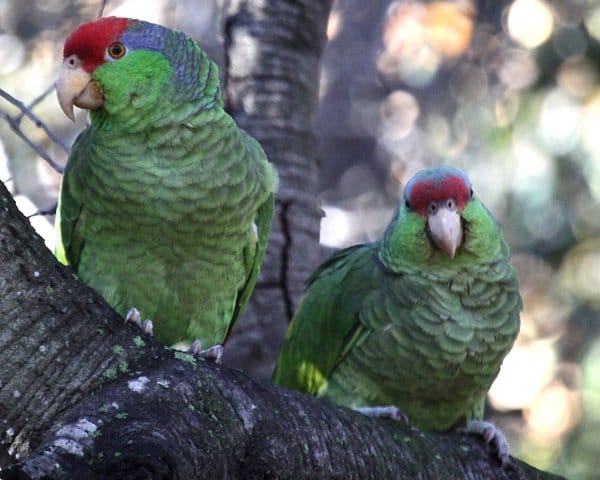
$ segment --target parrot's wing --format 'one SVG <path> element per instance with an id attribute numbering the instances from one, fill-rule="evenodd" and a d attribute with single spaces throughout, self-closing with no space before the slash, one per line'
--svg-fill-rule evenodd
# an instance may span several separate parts
<path id="1" fill-rule="evenodd" d="M 269 192 L 268 198 L 258 207 L 254 223 L 255 229 L 255 241 L 249 243 L 245 251 L 246 281 L 238 293 L 233 314 L 223 343 L 226 342 L 234 326 L 239 319 L 254 290 L 268 245 L 274 210 L 274 198 L 277 185 L 277 175 L 272 165 L 268 162 L 264 153 L 257 141 L 244 132 L 244 137 L 248 144 L 248 152 L 252 159 L 256 181 L 263 188 Z"/>
<path id="2" fill-rule="evenodd" d="M 332 370 L 364 335 L 367 331 L 360 322 L 359 315 L 364 300 L 378 283 L 379 269 L 374 256 L 375 250 L 372 244 L 354 246 L 339 251 L 317 269 L 309 281 L 309 291 L 302 300 L 288 331 L 287 340 L 280 354 L 274 378 L 275 382 L 291 388 L 316 394 L 326 382 Z"/>
<path id="3" fill-rule="evenodd" d="M 254 254 L 250 259 L 247 269 L 248 275 L 243 288 L 239 291 L 232 319 L 228 329 L 227 338 L 231 332 L 233 327 L 241 315 L 254 290 L 267 247 L 269 238 L 274 207 L 274 194 L 271 194 L 267 200 L 259 207 L 255 223 L 257 231 L 257 239 L 254 250 Z"/>
<path id="4" fill-rule="evenodd" d="M 85 215 L 81 201 L 81 186 L 80 177 L 81 165 L 85 160 L 89 150 L 89 137 L 86 129 L 78 138 L 73 146 L 69 159 L 62 178 L 60 195 L 58 203 L 56 220 L 57 240 L 55 255 L 60 262 L 66 265 L 71 265 L 76 271 L 78 264 L 84 241 L 84 233 Z"/>

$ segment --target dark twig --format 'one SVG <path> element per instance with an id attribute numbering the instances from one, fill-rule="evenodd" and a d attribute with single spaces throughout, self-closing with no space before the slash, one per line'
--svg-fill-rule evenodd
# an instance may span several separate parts
<path id="1" fill-rule="evenodd" d="M 108 2 L 108 0 L 103 0 L 101 3 L 97 17 L 97 18 L 101 18 L 103 16 L 104 12 L 104 10 Z"/>
<path id="2" fill-rule="evenodd" d="M 63 167 L 56 163 L 45 151 L 26 136 L 21 129 L 19 124 L 9 113 L 2 109 L 0 109 L 0 117 L 4 118 L 16 135 L 34 150 L 57 172 L 62 173 L 63 171 Z"/>
<path id="3" fill-rule="evenodd" d="M 34 150 L 57 172 L 62 173 L 64 168 L 54 161 L 48 153 L 30 139 L 23 131 L 21 127 L 21 122 L 24 115 L 32 120 L 37 127 L 42 129 L 51 140 L 62 148 L 67 154 L 70 150 L 58 136 L 38 117 L 30 109 L 30 107 L 26 106 L 20 101 L 13 97 L 4 90 L 0 88 L 0 96 L 19 109 L 20 113 L 14 117 L 6 110 L 0 108 L 0 115 L 8 124 L 18 137 Z M 40 101 L 44 96 L 44 94 L 32 101 L 32 106 Z"/>
<path id="4" fill-rule="evenodd" d="M 0 88 L 0 96 L 19 109 L 21 113 L 15 117 L 11 117 L 15 125 L 20 128 L 20 125 L 23 115 L 31 119 L 36 126 L 44 131 L 52 141 L 60 146 L 66 153 L 70 153 L 70 148 L 65 144 L 61 138 L 57 135 L 36 115 L 31 110 L 31 106 L 33 106 L 43 99 L 47 94 L 46 92 L 52 91 L 53 85 L 52 88 L 47 89 L 44 93 L 35 99 L 32 103 L 30 107 L 27 106 L 4 90 Z"/>
<path id="5" fill-rule="evenodd" d="M 25 114 L 32 111 L 34 107 L 38 104 L 44 99 L 51 93 L 55 90 L 55 83 L 49 85 L 46 89 L 26 106 L 26 109 L 21 110 L 21 113 L 17 116 L 15 118 L 16 121 L 20 122 Z M 12 101 L 5 97 L 8 101 Z M 35 122 L 37 120 L 31 119 Z M 18 105 L 15 106 L 19 107 Z M 68 154 L 68 149 L 67 152 Z"/>

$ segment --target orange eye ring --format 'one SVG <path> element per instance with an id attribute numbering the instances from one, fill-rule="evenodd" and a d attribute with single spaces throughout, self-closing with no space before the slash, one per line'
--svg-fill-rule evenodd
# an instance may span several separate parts
<path id="1" fill-rule="evenodd" d="M 126 51 L 125 46 L 120 42 L 114 42 L 108 47 L 107 51 L 110 57 L 114 59 L 118 59 L 123 57 L 125 55 Z"/>

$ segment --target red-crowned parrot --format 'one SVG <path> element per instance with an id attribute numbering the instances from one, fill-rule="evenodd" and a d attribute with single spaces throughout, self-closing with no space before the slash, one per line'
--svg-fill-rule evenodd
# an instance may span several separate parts
<path id="1" fill-rule="evenodd" d="M 73 147 L 62 181 L 56 226 L 58 231 L 57 258 L 72 267 L 83 281 L 98 291 L 122 315 L 135 306 L 143 317 L 152 319 L 156 338 L 168 345 L 200 339 L 205 347 L 221 344 L 237 321 L 254 288 L 267 245 L 273 212 L 277 175 L 258 142 L 241 129 L 224 110 L 218 68 L 196 42 L 183 33 L 136 19 L 109 17 L 81 25 L 65 40 L 63 65 L 57 82 L 58 101 L 66 115 L 73 120 L 73 105 L 90 110 L 91 125 L 80 134 Z"/>
<path id="2" fill-rule="evenodd" d="M 286 341 L 280 354 L 274 378 L 276 383 L 323 397 L 343 406 L 358 407 L 367 412 L 390 411 L 379 406 L 397 406 L 413 425 L 429 431 L 444 431 L 466 422 L 467 430 L 484 435 L 488 441 L 493 439 L 503 464 L 508 460 L 508 446 L 502 434 L 491 424 L 482 421 L 485 397 L 519 331 L 522 303 L 515 269 L 509 262 L 509 249 L 494 218 L 473 191 L 469 179 L 459 170 L 445 165 L 420 171 L 407 183 L 397 212 L 382 237 L 375 242 L 353 246 L 336 253 L 315 272 L 289 328 Z"/>

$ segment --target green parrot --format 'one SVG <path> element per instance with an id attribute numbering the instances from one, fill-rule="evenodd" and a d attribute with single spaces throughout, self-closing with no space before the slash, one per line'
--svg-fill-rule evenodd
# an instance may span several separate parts
<path id="1" fill-rule="evenodd" d="M 284 386 L 329 399 L 337 404 L 376 414 L 406 415 L 413 425 L 428 431 L 445 431 L 455 426 L 466 425 L 467 431 L 483 435 L 487 442 L 493 441 L 503 464 L 508 461 L 508 446 L 501 432 L 490 423 L 482 421 L 485 397 L 519 331 L 522 302 L 515 270 L 509 262 L 509 249 L 502 236 L 499 225 L 473 191 L 469 179 L 459 170 L 445 165 L 420 171 L 406 185 L 400 206 L 380 240 L 347 248 L 335 254 L 315 272 L 289 328 L 286 341 L 279 356 L 273 381 Z"/>
<path id="2" fill-rule="evenodd" d="M 56 257 L 73 268 L 84 282 L 99 292 L 118 312 L 136 320 L 137 313 L 153 320 L 153 332 L 160 342 L 170 345 L 201 340 L 204 346 L 221 346 L 240 316 L 254 288 L 268 242 L 274 206 L 277 175 L 258 142 L 241 129 L 224 110 L 218 69 L 196 42 L 183 33 L 136 19 L 109 17 L 81 25 L 66 39 L 57 87 L 60 107 L 73 120 L 73 105 L 90 110 L 91 125 L 79 135 L 74 144 L 62 179 L 56 223 L 57 237 Z M 195 351 L 200 351 L 200 343 L 194 342 Z"/>

